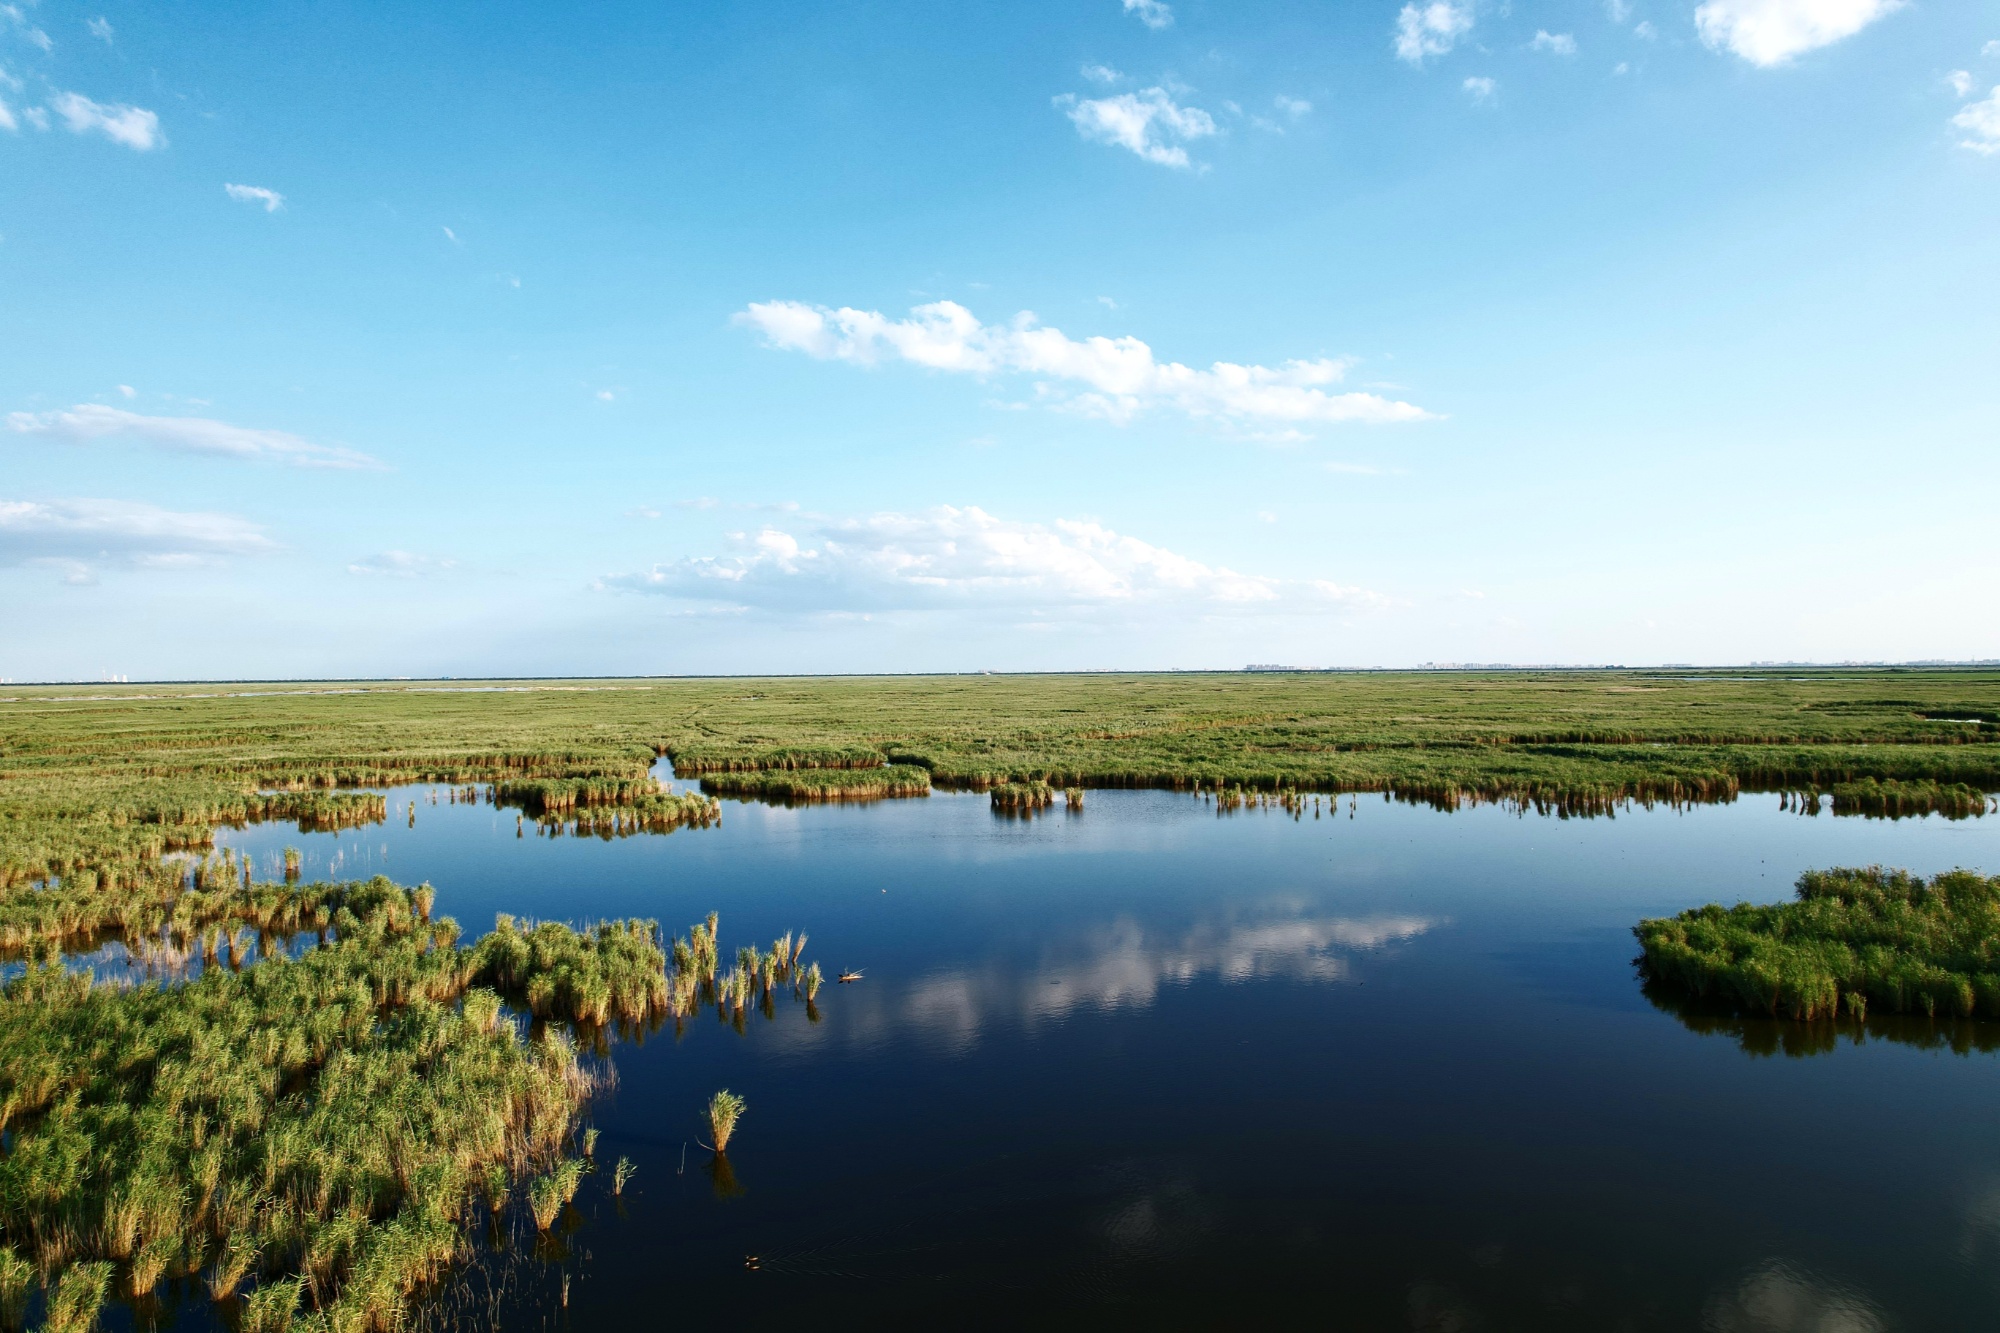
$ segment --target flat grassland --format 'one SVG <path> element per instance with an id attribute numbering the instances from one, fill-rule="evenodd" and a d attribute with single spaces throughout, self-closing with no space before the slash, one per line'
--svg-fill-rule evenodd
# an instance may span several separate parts
<path id="1" fill-rule="evenodd" d="M 1971 810 L 2000 785 L 2000 669 L 1257 673 L 26 687 L 0 688 L 0 887 L 83 868 L 136 864 L 174 846 L 203 846 L 214 824 L 261 817 L 343 819 L 336 789 L 361 784 L 641 777 L 656 754 L 671 754 L 681 774 L 918 765 L 939 785 L 983 787 L 1017 779 L 1067 786 L 1206 786 L 1381 791 L 1442 804 L 1489 798 L 1582 812 L 1626 802 L 1728 799 L 1744 788 L 1821 792 L 1857 811 Z"/>

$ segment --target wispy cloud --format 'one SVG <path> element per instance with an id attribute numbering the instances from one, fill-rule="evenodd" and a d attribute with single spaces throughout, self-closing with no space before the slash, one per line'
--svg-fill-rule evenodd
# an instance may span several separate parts
<path id="1" fill-rule="evenodd" d="M 0 18 L 4 18 L 8 27 L 25 41 L 46 53 L 51 52 L 54 44 L 48 33 L 32 23 L 23 9 L 14 3 L 0 4 Z"/>
<path id="2" fill-rule="evenodd" d="M 1107 86 L 1114 85 L 1122 81 L 1125 77 L 1120 71 L 1102 64 L 1094 64 L 1081 67 L 1080 73 L 1085 79 Z"/>
<path id="3" fill-rule="evenodd" d="M 1171 26 L 1174 20 L 1171 7 L 1161 0 L 1123 0 L 1123 11 L 1137 17 L 1148 29 L 1159 30 Z"/>
<path id="4" fill-rule="evenodd" d="M 1054 98 L 1085 140 L 1126 148 L 1149 162 L 1185 170 L 1192 165 L 1183 143 L 1215 135 L 1217 126 L 1208 112 L 1196 107 L 1182 106 L 1162 87 L 1152 87 L 1136 93 L 1126 93 L 1104 98 L 1081 100 L 1071 93 Z"/>
<path id="5" fill-rule="evenodd" d="M 1957 97 L 1962 98 L 1969 96 L 1976 83 L 1968 70 L 1956 70 L 1946 74 L 1944 81 Z"/>
<path id="6" fill-rule="evenodd" d="M 377 459 L 347 448 L 317 444 L 286 432 L 242 427 L 207 418 L 147 416 L 98 404 L 81 404 L 67 410 L 37 413 L 15 412 L 8 415 L 5 425 L 16 434 L 80 445 L 111 437 L 131 438 L 170 451 L 244 459 L 276 461 L 303 467 L 346 469 L 370 469 L 383 467 Z"/>
<path id="7" fill-rule="evenodd" d="M 1308 100 L 1281 94 L 1273 98 L 1273 104 L 1276 109 L 1295 120 L 1310 114 L 1314 105 Z"/>
<path id="8" fill-rule="evenodd" d="M 1576 54 L 1577 44 L 1572 34 L 1552 34 L 1545 30 L 1538 30 L 1530 43 L 1531 49 L 1548 52 L 1561 56 L 1572 56 Z"/>
<path id="9" fill-rule="evenodd" d="M 1171 408 L 1194 416 L 1262 423 L 1408 422 L 1432 415 L 1413 405 L 1364 392 L 1328 393 L 1344 378 L 1349 363 L 1338 359 L 1291 360 L 1276 368 L 1216 361 L 1207 371 L 1156 359 L 1149 345 L 1134 337 L 1073 339 L 1024 312 L 1007 325 L 983 325 L 969 310 L 949 300 L 918 306 L 905 321 L 851 308 L 830 309 L 792 301 L 754 303 L 735 318 L 762 333 L 770 346 L 865 366 L 896 359 L 938 370 L 981 375 L 1020 373 L 1043 378 L 1042 395 L 1057 404 L 1121 422 L 1151 408 Z"/>
<path id="10" fill-rule="evenodd" d="M 2000 86 L 1996 86 L 1989 97 L 1966 106 L 1953 117 L 1951 123 L 1968 136 L 1960 140 L 1961 146 L 1983 155 L 1993 155 L 2000 152 Z"/>
<path id="11" fill-rule="evenodd" d="M 1493 77 L 1473 76 L 1465 79 L 1461 87 L 1474 102 L 1483 103 L 1491 101 L 1496 94 L 1497 84 Z"/>
<path id="12" fill-rule="evenodd" d="M 284 196 L 278 192 L 262 187 L 230 183 L 224 185 L 225 193 L 233 200 L 261 205 L 268 214 L 281 210 L 284 205 Z"/>
<path id="13" fill-rule="evenodd" d="M 207 562 L 223 555 L 260 555 L 277 548 L 256 524 L 227 514 L 174 511 L 139 502 L 81 498 L 44 501 L 0 500 L 0 565 L 48 562 L 66 569 L 72 582 L 89 582 L 92 569 L 109 563 L 160 569 Z"/>
<path id="14" fill-rule="evenodd" d="M 1003 520 L 975 507 L 943 506 L 917 514 L 887 513 L 856 519 L 822 521 L 798 533 L 773 526 L 735 536 L 736 553 L 682 560 L 603 580 L 606 587 L 747 608 L 800 613 L 911 610 L 1001 606 L 1028 608 L 1163 604 L 1218 611 L 1378 605 L 1386 598 L 1331 582 L 1248 575 L 1197 561 L 1091 522 L 1062 520 L 1047 524 Z"/>
<path id="15" fill-rule="evenodd" d="M 1447 54 L 1475 25 L 1472 6 L 1450 3 L 1446 0 L 1431 0 L 1424 4 L 1406 3 L 1398 14 L 1394 43 L 1397 57 L 1410 63 L 1420 65 L 1425 58 Z"/>
<path id="16" fill-rule="evenodd" d="M 49 108 L 62 118 L 67 128 L 75 134 L 100 133 L 113 141 L 140 151 L 148 151 L 165 143 L 158 116 L 152 111 L 124 104 L 101 104 L 75 92 L 61 92 L 49 100 Z"/>
<path id="17" fill-rule="evenodd" d="M 399 550 L 389 550 L 365 557 L 348 565 L 348 572 L 353 575 L 410 579 L 433 576 L 456 570 L 458 562 L 452 559 L 417 554 Z"/>
<path id="18" fill-rule="evenodd" d="M 1784 64 L 1796 56 L 1854 35 L 1875 21 L 1903 7 L 1907 0 L 1707 0 L 1695 9 L 1694 20 L 1701 40 L 1712 49 L 1726 49 L 1760 68 Z"/>
<path id="19" fill-rule="evenodd" d="M 109 44 L 114 41 L 115 33 L 112 25 L 108 20 L 100 16 L 86 21 L 86 28 L 90 35 Z"/>

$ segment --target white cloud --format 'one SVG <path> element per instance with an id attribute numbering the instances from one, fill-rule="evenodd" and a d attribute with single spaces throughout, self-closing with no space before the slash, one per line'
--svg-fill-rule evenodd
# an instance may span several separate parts
<path id="1" fill-rule="evenodd" d="M 1148 161 L 1184 170 L 1191 165 L 1185 147 L 1168 139 L 1190 141 L 1216 134 L 1214 119 L 1201 108 L 1180 106 L 1164 88 L 1155 87 L 1136 93 L 1126 93 L 1100 99 L 1080 100 L 1068 93 L 1054 99 L 1085 139 L 1128 149 Z"/>
<path id="2" fill-rule="evenodd" d="M 1969 71 L 1959 70 L 1948 73 L 1943 81 L 1953 90 L 1955 96 L 1963 98 L 1970 94 L 1974 86 L 1974 81 Z"/>
<path id="3" fill-rule="evenodd" d="M 1538 30 L 1531 43 L 1531 48 L 1537 50 L 1545 50 L 1560 56 L 1571 56 L 1577 53 L 1577 44 L 1572 34 L 1552 34 L 1544 30 Z"/>
<path id="4" fill-rule="evenodd" d="M 1449 52 L 1459 39 L 1470 31 L 1475 21 L 1471 6 L 1450 3 L 1446 0 L 1429 0 L 1429 3 L 1406 3 L 1398 16 L 1395 41 L 1396 54 L 1403 60 L 1420 65 L 1427 56 L 1440 56 Z"/>
<path id="5" fill-rule="evenodd" d="M 1904 6 L 1905 0 L 1707 0 L 1695 9 L 1695 24 L 1702 41 L 1712 49 L 1727 49 L 1756 66 L 1769 67 L 1785 63 L 1793 57 L 1849 37 L 1875 21 Z"/>
<path id="6" fill-rule="evenodd" d="M 1984 155 L 2000 154 L 2000 86 L 1996 86 L 1988 98 L 1967 106 L 1952 118 L 1952 124 L 1970 136 L 1960 141 L 1961 146 Z"/>
<path id="7" fill-rule="evenodd" d="M 398 550 L 390 550 L 366 557 L 348 565 L 348 573 L 363 576 L 378 576 L 411 579 L 448 572 L 456 568 L 458 562 L 452 559 L 426 556 Z"/>
<path id="8" fill-rule="evenodd" d="M 19 6 L 11 4 L 0 4 L 0 16 L 5 17 L 13 28 L 30 44 L 47 53 L 53 50 L 53 41 L 46 32 L 32 24 Z"/>
<path id="9" fill-rule="evenodd" d="M 1311 113 L 1314 105 L 1308 100 L 1281 94 L 1273 98 L 1273 105 L 1280 111 L 1295 119 L 1299 119 Z"/>
<path id="10" fill-rule="evenodd" d="M 1657 30 L 1650 21 L 1642 21 L 1634 27 L 1634 35 L 1642 39 L 1650 41 L 1657 39 Z"/>
<path id="11" fill-rule="evenodd" d="M 284 196 L 277 192 L 263 187 L 229 183 L 223 186 L 228 197 L 239 202 L 259 204 L 269 213 L 281 210 L 284 204 Z"/>
<path id="12" fill-rule="evenodd" d="M 1483 76 L 1472 76 L 1463 80 L 1462 89 L 1476 102 L 1484 103 L 1491 100 L 1496 93 L 1497 85 L 1495 79 Z"/>
<path id="13" fill-rule="evenodd" d="M 442 225 L 441 230 L 448 241 L 455 245 L 461 244 L 459 239 L 451 227 Z"/>
<path id="14" fill-rule="evenodd" d="M 1372 593 L 1320 580 L 1277 579 L 1208 565 L 1087 521 L 1058 520 L 1051 525 L 1003 520 L 974 507 L 943 506 L 917 514 L 886 513 L 860 519 L 822 521 L 799 536 L 774 526 L 734 537 L 738 554 L 687 559 L 604 580 L 607 587 L 741 607 L 794 612 L 863 612 L 1005 605 L 1042 608 L 1168 605 L 1214 611 L 1277 610 L 1379 605 L 1385 600 Z"/>
<path id="15" fill-rule="evenodd" d="M 90 35 L 109 44 L 113 42 L 115 34 L 113 27 L 108 20 L 102 17 L 96 17 L 86 21 L 86 27 Z"/>
<path id="16" fill-rule="evenodd" d="M 70 569 L 72 581 L 87 581 L 90 566 L 108 562 L 158 568 L 204 562 L 223 555 L 257 555 L 277 549 L 256 524 L 225 514 L 171 511 L 144 503 L 99 499 L 68 499 L 43 502 L 0 499 L 0 564 L 52 562 Z"/>
<path id="17" fill-rule="evenodd" d="M 1123 0 L 1124 13 L 1136 15 L 1148 29 L 1159 30 L 1171 26 L 1173 22 L 1172 8 L 1160 0 Z"/>
<path id="18" fill-rule="evenodd" d="M 6 102 L 4 98 L 0 98 L 0 130 L 13 132 L 18 130 L 18 122 L 13 112 Z"/>
<path id="19" fill-rule="evenodd" d="M 1629 0 L 1607 0 L 1606 7 L 1609 18 L 1614 23 L 1622 24 L 1627 21 L 1632 11 Z"/>
<path id="20" fill-rule="evenodd" d="M 129 400 L 136 397 L 137 391 L 132 386 L 121 384 L 116 387 L 119 394 L 123 397 Z"/>
<path id="21" fill-rule="evenodd" d="M 1084 65 L 1080 71 L 1083 77 L 1091 81 L 1108 86 L 1122 81 L 1125 77 L 1120 71 L 1102 64 Z"/>
<path id="22" fill-rule="evenodd" d="M 1981 53 L 1984 58 L 2000 58 L 2000 38 L 1986 42 L 1982 47 Z"/>
<path id="23" fill-rule="evenodd" d="M 131 437 L 171 451 L 283 462 L 302 467 L 350 469 L 382 467 L 376 459 L 350 449 L 316 444 L 285 432 L 241 427 L 205 418 L 147 416 L 97 404 L 80 404 L 66 411 L 9 413 L 5 424 L 13 433 L 78 445 L 109 437 Z"/>
<path id="24" fill-rule="evenodd" d="M 101 104 L 74 92 L 63 92 L 50 99 L 49 107 L 58 114 L 73 133 L 82 134 L 94 131 L 138 151 L 147 151 L 165 143 L 157 115 L 152 111 L 123 104 Z"/>
<path id="25" fill-rule="evenodd" d="M 877 312 L 778 301 L 753 303 L 735 319 L 760 331 L 772 347 L 863 365 L 898 359 L 936 370 L 984 375 L 1012 372 L 1042 377 L 1042 396 L 1087 413 L 1122 422 L 1149 408 L 1168 406 L 1194 416 L 1269 424 L 1416 421 L 1431 416 L 1419 407 L 1364 392 L 1329 393 L 1326 388 L 1343 380 L 1348 363 L 1336 359 L 1291 360 L 1276 368 L 1217 362 L 1204 372 L 1176 362 L 1158 362 L 1147 344 L 1135 337 L 1073 339 L 1024 312 L 1008 325 L 985 326 L 966 308 L 947 300 L 917 307 L 907 320 L 893 320 Z M 1081 386 L 1067 397 L 1064 386 Z"/>

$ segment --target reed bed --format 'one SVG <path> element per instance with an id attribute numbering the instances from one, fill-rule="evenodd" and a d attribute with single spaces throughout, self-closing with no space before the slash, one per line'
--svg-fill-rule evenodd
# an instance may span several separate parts
<path id="1" fill-rule="evenodd" d="M 1901 818 L 1937 813 L 1951 820 L 1978 817 L 1993 812 L 1993 803 L 1983 791 L 1963 783 L 1940 784 L 1934 781 L 1880 781 L 1870 778 L 1857 782 L 1837 784 L 1831 790 L 1833 813 L 1837 815 L 1859 815 L 1882 818 Z"/>
<path id="2" fill-rule="evenodd" d="M 1870 1014 L 1921 1014 L 1928 1018 L 2000 1017 L 2000 880 L 1960 869 L 1925 880 L 1904 871 L 1872 867 L 1807 872 L 1798 879 L 1795 901 L 1773 905 L 1706 906 L 1671 918 L 1642 921 L 1635 930 L 1642 947 L 1641 965 L 1649 983 L 1725 1010 L 1809 1022 L 1867 1019 Z"/>
<path id="3" fill-rule="evenodd" d="M 216 856 L 215 887 L 200 888 L 201 866 L 179 868 L 173 920 L 253 920 L 269 930 L 324 928 L 330 938 L 295 958 L 273 953 L 242 969 L 212 968 L 176 987 L 111 985 L 38 959 L 0 992 L 0 1227 L 0 1324 L 42 1290 L 48 1327 L 88 1327 L 107 1296 L 144 1299 L 163 1282 L 197 1278 L 217 1300 L 236 1301 L 239 1328 L 398 1329 L 466 1254 L 466 1229 L 481 1210 L 496 1212 L 519 1190 L 541 1230 L 574 1198 L 597 1137 L 579 1123 L 586 1102 L 607 1075 L 584 1060 L 570 1031 L 663 1013 L 671 998 L 660 931 L 653 921 L 606 922 L 585 930 L 499 918 L 493 933 L 464 947 L 450 918 L 433 918 L 429 886 L 406 890 L 383 878 L 347 884 L 239 886 L 235 864 Z M 775 981 L 800 974 L 804 936 L 785 936 L 757 958 Z M 697 926 L 686 957 L 713 968 L 715 918 Z M 504 1011 L 509 998 L 538 1018 L 532 1041 Z M 632 1168 L 622 1162 L 613 1185 L 621 1192 Z"/>
<path id="4" fill-rule="evenodd" d="M 930 771 L 918 765 L 894 764 L 864 767 L 731 770 L 712 773 L 701 779 L 704 791 L 715 794 L 802 803 L 865 800 L 926 796 L 930 793 Z"/>
<path id="5" fill-rule="evenodd" d="M 1040 781 L 1005 782 L 990 789 L 989 799 L 993 811 L 1009 814 L 1027 816 L 1048 809 L 1054 802 L 1055 790 L 1049 783 Z"/>

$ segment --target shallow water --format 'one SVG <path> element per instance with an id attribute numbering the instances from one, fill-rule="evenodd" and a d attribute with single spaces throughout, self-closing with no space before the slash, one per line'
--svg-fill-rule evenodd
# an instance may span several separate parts
<path id="1" fill-rule="evenodd" d="M 1092 791 L 1084 813 L 998 819 L 980 795 L 803 809 L 726 801 L 721 827 L 618 839 L 516 837 L 514 811 L 447 803 L 442 788 L 392 791 L 387 825 L 333 835 L 263 825 L 222 835 L 265 867 L 288 844 L 305 849 L 307 877 L 383 874 L 438 886 L 438 908 L 479 934 L 499 911 L 571 921 L 650 915 L 674 931 L 717 909 L 725 952 L 802 928 L 825 969 L 865 968 L 866 980 L 822 992 L 817 1023 L 788 999 L 738 1033 L 709 1014 L 613 1050 L 621 1086 L 596 1106 L 600 1159 L 639 1165 L 622 1200 L 598 1176 L 579 1198 L 565 1247 L 508 1267 L 495 1307 L 505 1328 L 610 1328 L 687 1321 L 859 1323 L 1236 1325 L 1271 1317 L 1349 1328 L 1855 1330 L 1991 1326 L 2000 1305 L 2000 1057 L 1859 1034 L 1804 1058 L 1755 1053 L 1772 1025 L 1700 1033 L 1642 996 L 1632 966 L 1635 921 L 1713 900 L 1780 899 L 1806 867 L 1883 862 L 1927 873 L 1960 865 L 2000 870 L 2000 819 L 1874 821 L 1781 813 L 1776 797 L 1583 821 L 1402 806 L 1364 797 L 1319 820 L 1256 810 L 1225 816 L 1181 793 Z M 723 1086 L 750 1102 L 730 1158 L 741 1193 L 718 1199 L 695 1114 Z"/>

